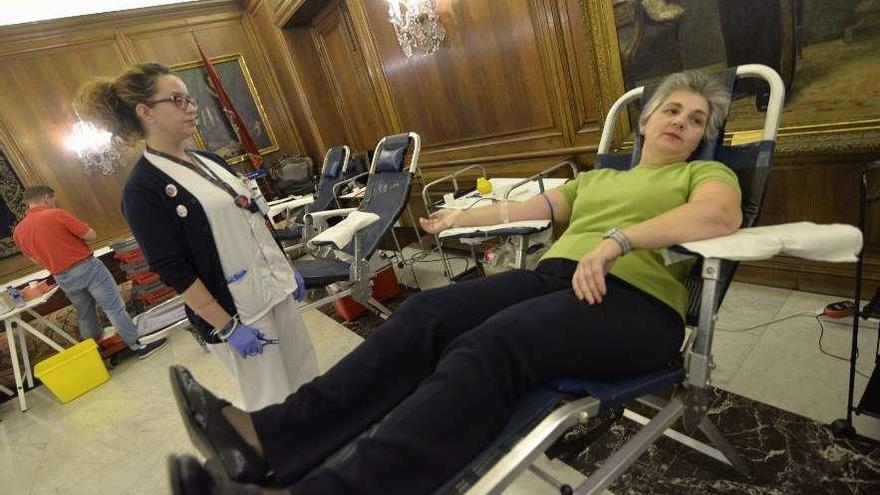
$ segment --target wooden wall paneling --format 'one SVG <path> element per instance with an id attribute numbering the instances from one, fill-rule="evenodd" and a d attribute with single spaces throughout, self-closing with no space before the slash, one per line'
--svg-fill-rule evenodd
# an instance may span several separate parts
<path id="1" fill-rule="evenodd" d="M 319 149 L 312 151 L 312 156 L 318 164 L 328 148 L 337 145 L 346 143 L 348 139 L 342 118 L 339 114 L 325 74 L 321 67 L 322 62 L 315 45 L 310 25 L 298 25 L 284 28 L 285 38 L 294 62 L 299 69 L 301 86 L 304 97 L 304 111 L 310 131 Z"/>
<path id="2" fill-rule="evenodd" d="M 859 155 L 847 156 L 788 157 L 776 155 L 759 223 L 765 225 L 802 221 L 821 223 L 836 223 L 857 224 L 858 186 L 862 170 L 871 157 Z M 806 291 L 835 294 L 852 298 L 854 289 L 855 265 L 822 263 L 783 256 L 779 256 L 766 261 L 742 263 L 737 275 L 739 281 Z M 869 297 L 880 283 L 880 205 L 874 205 L 868 210 L 865 240 L 864 297 Z M 880 187 L 880 176 L 874 178 L 868 188 Z"/>
<path id="3" fill-rule="evenodd" d="M 365 10 L 402 128 L 419 132 L 424 139 L 423 162 L 431 162 L 441 158 L 466 157 L 491 151 L 474 151 L 475 147 L 493 144 L 499 149 L 529 149 L 565 146 L 553 88 L 546 76 L 547 60 L 542 52 L 538 13 L 534 2 L 442 2 L 437 6 L 448 37 L 437 52 L 407 59 L 400 48 L 388 18 L 386 2 L 376 0 L 365 3 Z"/>
<path id="4" fill-rule="evenodd" d="M 371 28 L 364 2 L 360 1 L 345 1 L 358 40 L 360 44 L 367 73 L 377 96 L 378 107 L 387 130 L 387 134 L 408 132 L 410 129 L 404 129 L 400 121 L 400 116 L 391 95 L 391 91 L 386 78 L 374 34 Z"/>
<path id="5" fill-rule="evenodd" d="M 379 111 L 376 94 L 372 87 L 367 73 L 363 56 L 344 2 L 338 1 L 329 5 L 313 22 L 312 34 L 321 62 L 321 66 L 337 109 L 346 130 L 348 144 L 355 150 L 364 150 L 373 149 L 380 138 L 387 134 Z"/>
<path id="6" fill-rule="evenodd" d="M 252 2 L 248 12 L 254 27 L 255 33 L 264 49 L 266 58 L 274 71 L 278 87 L 279 97 L 290 115 L 291 123 L 300 142 L 300 152 L 312 157 L 318 163 L 323 153 L 317 141 L 319 132 L 307 98 L 302 79 L 301 68 L 295 63 L 283 28 L 276 23 L 275 13 L 268 1 L 257 0 Z"/>
<path id="7" fill-rule="evenodd" d="M 200 59 L 195 43 L 196 38 L 209 57 L 239 53 L 243 55 L 264 108 L 281 150 L 295 151 L 300 149 L 300 144 L 289 119 L 282 115 L 285 111 L 275 87 L 274 77 L 269 69 L 260 49 L 252 44 L 252 38 L 248 36 L 240 18 L 235 19 L 154 31 L 143 31 L 129 35 L 133 44 L 144 61 L 154 60 L 167 65 L 172 65 Z"/>
<path id="8" fill-rule="evenodd" d="M 581 8 L 584 12 L 589 28 L 586 34 L 596 78 L 596 96 L 601 114 L 599 121 L 600 128 L 604 126 L 604 121 L 609 110 L 613 104 L 626 90 L 624 82 L 617 35 L 617 31 L 611 2 L 597 2 L 585 0 Z M 629 133 L 629 125 L 628 118 L 620 118 L 614 131 L 615 139 L 612 143 L 619 144 Z"/>
<path id="9" fill-rule="evenodd" d="M 532 3 L 536 32 L 540 34 L 540 41 L 538 45 L 545 63 L 544 74 L 548 88 L 552 88 L 553 92 L 554 115 L 556 115 L 556 126 L 563 134 L 565 139 L 564 144 L 568 147 L 572 145 L 575 132 L 574 113 L 572 106 L 572 84 L 568 69 L 563 60 L 566 49 L 564 40 L 565 36 L 562 19 L 563 15 L 560 11 L 560 3 L 556 0 L 540 0 Z"/>
<path id="10" fill-rule="evenodd" d="M 66 148 L 65 142 L 76 119 L 70 103 L 84 83 L 96 76 L 111 77 L 121 70 L 125 62 L 113 39 L 108 39 L 43 50 L 39 52 L 2 57 L 0 63 L 7 77 L 0 80 L 0 115 L 35 176 L 45 181 L 56 190 L 60 205 L 71 210 L 94 228 L 101 239 L 113 238 L 127 229 L 118 207 L 119 194 L 127 172 L 126 166 L 116 174 L 86 176 L 83 168 L 75 154 Z"/>
<path id="11" fill-rule="evenodd" d="M 207 22 L 226 18 L 240 10 L 240 0 L 201 0 L 194 2 L 120 11 L 6 26 L 0 26 L 0 55 L 40 50 L 113 37 L 115 31 L 124 27 L 128 31 L 134 30 L 141 26 L 148 26 L 152 29 L 159 28 L 163 25 L 172 26 L 187 22 Z"/>
<path id="12" fill-rule="evenodd" d="M 306 150 L 299 130 L 292 117 L 293 113 L 290 107 L 290 103 L 283 97 L 280 88 L 280 79 L 275 66 L 270 59 L 268 48 L 262 41 L 261 31 L 251 15 L 244 15 L 241 20 L 246 35 L 251 45 L 258 54 L 256 58 L 260 71 L 266 75 L 267 85 L 270 92 L 271 99 L 278 108 L 278 115 L 282 123 L 281 130 L 289 129 L 293 142 L 281 146 L 282 150 L 286 149 L 301 154 Z"/>
<path id="13" fill-rule="evenodd" d="M 568 69 L 567 79 L 570 84 L 570 97 L 575 133 L 573 144 L 580 145 L 597 144 L 601 136 L 603 122 L 601 121 L 602 113 L 599 105 L 600 101 L 597 89 L 599 85 L 597 80 L 596 69 L 593 63 L 593 43 L 588 34 L 589 26 L 586 10 L 580 0 L 559 0 L 558 4 L 566 57 L 564 66 Z"/>

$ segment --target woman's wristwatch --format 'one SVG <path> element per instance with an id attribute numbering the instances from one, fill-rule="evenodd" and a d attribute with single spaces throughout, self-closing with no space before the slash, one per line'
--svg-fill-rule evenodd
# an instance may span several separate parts
<path id="1" fill-rule="evenodd" d="M 622 251 L 621 256 L 625 255 L 632 251 L 632 247 L 629 238 L 620 230 L 617 228 L 610 228 L 602 237 L 602 239 L 611 239 L 618 243 Z"/>

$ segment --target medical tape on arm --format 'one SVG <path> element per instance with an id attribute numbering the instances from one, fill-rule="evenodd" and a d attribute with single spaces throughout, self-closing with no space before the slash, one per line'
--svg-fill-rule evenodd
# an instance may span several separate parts
<path id="1" fill-rule="evenodd" d="M 544 192 L 539 195 L 543 198 L 547 205 L 549 210 L 551 226 L 555 226 L 555 215 L 552 203 L 548 197 L 547 196 L 546 192 Z"/>

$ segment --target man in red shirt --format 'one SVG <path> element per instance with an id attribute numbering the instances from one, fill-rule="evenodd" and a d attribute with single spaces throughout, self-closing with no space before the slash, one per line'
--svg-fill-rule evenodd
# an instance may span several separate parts
<path id="1" fill-rule="evenodd" d="M 48 269 L 76 309 L 78 315 L 80 335 L 84 338 L 100 339 L 102 333 L 97 320 L 96 306 L 100 306 L 128 346 L 143 359 L 167 345 L 165 338 L 145 346 L 139 343 L 136 327 L 126 310 L 112 275 L 103 263 L 94 256 L 86 242 L 96 240 L 96 232 L 72 214 L 56 206 L 54 191 L 47 185 L 37 185 L 26 188 L 23 195 L 28 207 L 24 217 L 14 230 L 13 237 L 19 249 L 36 263 Z"/>

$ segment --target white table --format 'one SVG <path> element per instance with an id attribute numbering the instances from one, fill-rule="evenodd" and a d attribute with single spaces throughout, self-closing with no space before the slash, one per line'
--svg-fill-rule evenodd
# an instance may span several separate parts
<path id="1" fill-rule="evenodd" d="M 25 275 L 16 279 L 8 280 L 2 282 L 2 287 L 4 288 L 9 286 L 18 287 L 26 285 L 29 281 L 46 279 L 50 274 L 47 269 L 42 269 Z M 108 245 L 100 248 L 95 249 L 93 253 L 96 258 L 99 258 L 105 254 L 113 251 Z"/>
<path id="2" fill-rule="evenodd" d="M 274 227 L 277 228 L 275 217 L 280 214 L 284 213 L 285 220 L 289 219 L 291 212 L 308 205 L 314 203 L 314 198 L 312 194 L 300 196 L 290 196 L 277 200 L 272 201 L 268 203 L 268 208 L 269 207 L 267 215 Z"/>
<path id="3" fill-rule="evenodd" d="M 34 308 L 44 303 L 59 290 L 57 285 L 44 294 L 28 301 L 25 306 L 13 309 L 4 313 L 0 313 L 0 317 L 3 321 L 13 369 L 20 407 L 22 411 L 27 410 L 22 374 L 19 366 L 15 335 L 17 334 L 21 347 L 22 359 L 25 375 L 29 388 L 34 386 L 31 367 L 25 339 L 25 331 L 30 333 L 60 353 L 63 348 L 33 326 L 22 319 L 23 314 L 31 315 L 36 321 L 40 321 L 48 328 L 60 334 L 72 344 L 78 344 L 76 340 L 48 319 L 35 312 Z M 4 390 L 7 394 L 12 395 L 12 391 Z"/>

